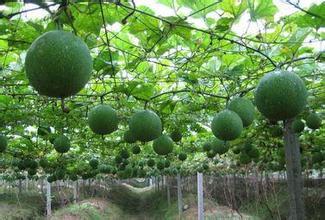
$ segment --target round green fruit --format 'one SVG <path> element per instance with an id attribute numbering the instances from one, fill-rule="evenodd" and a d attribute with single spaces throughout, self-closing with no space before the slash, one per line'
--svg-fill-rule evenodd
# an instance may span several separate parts
<path id="1" fill-rule="evenodd" d="M 307 92 L 304 84 L 300 77 L 294 73 L 286 71 L 277 70 L 272 72 L 265 75 L 260 81 L 256 89 L 255 94 L 255 102 L 258 109 L 265 117 L 271 120 L 283 120 L 293 118 L 301 112 L 302 112 L 307 102 Z"/>
<path id="2" fill-rule="evenodd" d="M 145 170 L 141 169 L 138 171 L 138 175 L 136 175 L 140 178 L 145 178 L 146 177 L 146 173 Z"/>
<path id="3" fill-rule="evenodd" d="M 249 152 L 253 147 L 253 145 L 251 141 L 249 140 L 248 139 L 242 147 L 242 151 L 243 149 L 246 153 Z"/>
<path id="4" fill-rule="evenodd" d="M 6 136 L 0 135 L 0 153 L 5 151 L 8 145 L 8 142 Z"/>
<path id="5" fill-rule="evenodd" d="M 223 144 L 223 145 L 215 149 L 216 153 L 218 153 L 220 155 L 227 153 L 229 149 L 229 146 L 227 144 Z"/>
<path id="6" fill-rule="evenodd" d="M 117 172 L 117 171 L 116 167 L 113 167 L 111 168 L 111 172 L 114 176 Z"/>
<path id="7" fill-rule="evenodd" d="M 164 164 L 165 168 L 171 167 L 170 166 L 171 162 L 169 160 L 165 160 Z"/>
<path id="8" fill-rule="evenodd" d="M 35 169 L 28 169 L 28 175 L 33 176 L 37 173 L 37 170 Z"/>
<path id="9" fill-rule="evenodd" d="M 38 164 L 35 160 L 29 159 L 25 159 L 25 163 L 27 168 L 34 169 L 36 170 L 38 168 Z"/>
<path id="10" fill-rule="evenodd" d="M 218 148 L 222 147 L 225 143 L 225 142 L 215 137 L 214 137 L 209 140 L 211 147 L 211 149 L 215 151 L 217 154 Z"/>
<path id="11" fill-rule="evenodd" d="M 63 180 L 65 176 L 66 173 L 64 169 L 62 168 L 60 168 L 55 171 L 55 175 L 58 181 L 59 180 Z"/>
<path id="12" fill-rule="evenodd" d="M 304 122 L 298 119 L 294 120 L 294 121 L 292 125 L 293 129 L 295 133 L 299 133 L 303 131 L 305 126 Z"/>
<path id="13" fill-rule="evenodd" d="M 99 168 L 99 172 L 105 174 L 109 174 L 111 171 L 111 167 L 107 165 L 101 164 L 100 166 L 99 164 L 98 170 Z"/>
<path id="14" fill-rule="evenodd" d="M 161 135 L 161 136 L 153 141 L 153 150 L 159 155 L 166 155 L 172 152 L 174 145 L 174 144 L 172 140 L 169 136 L 165 135 Z"/>
<path id="15" fill-rule="evenodd" d="M 207 152 L 211 150 L 212 148 L 212 146 L 210 142 L 205 142 L 203 145 L 203 151 Z"/>
<path id="16" fill-rule="evenodd" d="M 253 121 L 255 117 L 255 111 L 254 106 L 250 100 L 240 97 L 236 97 L 238 98 L 235 98 L 229 103 L 228 108 L 229 110 L 233 111 L 238 114 L 241 119 L 243 123 L 243 126 L 246 127 L 250 125 Z"/>
<path id="17" fill-rule="evenodd" d="M 135 138 L 130 130 L 126 130 L 128 131 L 124 132 L 124 141 L 127 143 L 134 143 L 136 142 L 136 138 Z"/>
<path id="18" fill-rule="evenodd" d="M 251 160 L 250 156 L 246 153 L 241 153 L 239 159 L 240 164 L 247 164 L 251 162 Z"/>
<path id="19" fill-rule="evenodd" d="M 212 150 L 216 153 L 221 155 L 227 152 L 229 148 L 227 144 L 223 141 L 217 138 L 213 138 L 211 141 Z"/>
<path id="20" fill-rule="evenodd" d="M 17 166 L 19 170 L 23 170 L 27 168 L 28 167 L 25 159 L 19 161 Z"/>
<path id="21" fill-rule="evenodd" d="M 239 137 L 241 133 L 243 128 L 243 124 L 241 119 L 238 115 L 238 114 L 230 110 L 224 110 L 217 114 L 213 119 L 211 126 L 212 131 L 215 136 L 216 137 L 222 140 L 233 140 Z"/>
<path id="22" fill-rule="evenodd" d="M 70 147 L 70 143 L 69 139 L 65 136 L 64 135 L 60 135 L 56 137 L 53 144 L 55 149 L 58 153 L 65 153 L 69 151 Z"/>
<path id="23" fill-rule="evenodd" d="M 114 160 L 116 164 L 118 164 L 122 163 L 123 159 L 120 155 L 115 156 L 115 159 Z"/>
<path id="24" fill-rule="evenodd" d="M 205 162 L 202 166 L 202 167 L 205 171 L 209 170 L 209 165 L 206 163 Z"/>
<path id="25" fill-rule="evenodd" d="M 26 55 L 25 64 L 26 74 L 30 83 L 41 95 L 45 95 L 51 97 L 67 97 L 76 94 L 83 88 L 90 78 L 92 71 L 92 59 L 88 47 L 82 40 L 82 39 L 69 32 L 54 30 L 46 33 L 37 38 L 30 47 Z"/>
<path id="26" fill-rule="evenodd" d="M 323 158 L 324 155 L 320 152 L 314 152 L 312 155 L 312 162 L 315 164 L 320 163 L 324 160 L 325 160 L 324 156 Z"/>
<path id="27" fill-rule="evenodd" d="M 212 149 L 208 151 L 207 152 L 207 157 L 211 159 L 215 157 L 216 156 L 216 152 Z"/>
<path id="28" fill-rule="evenodd" d="M 50 183 L 55 182 L 57 179 L 55 175 L 51 175 L 47 177 L 47 181 Z"/>
<path id="29" fill-rule="evenodd" d="M 117 130 L 118 126 L 118 117 L 114 109 L 111 106 L 102 104 L 95 107 L 89 112 L 88 121 L 89 126 L 94 133 L 102 135 L 109 134 Z"/>
<path id="30" fill-rule="evenodd" d="M 306 124 L 308 127 L 308 128 L 312 129 L 316 129 L 320 128 L 322 120 L 321 119 L 316 113 L 311 113 L 307 116 L 306 120 Z"/>
<path id="31" fill-rule="evenodd" d="M 137 140 L 145 142 L 153 140 L 157 138 L 161 135 L 162 129 L 162 124 L 160 119 L 157 114 L 149 110 L 144 110 L 136 113 L 132 116 L 129 122 L 129 128 L 132 134 Z"/>
<path id="32" fill-rule="evenodd" d="M 98 160 L 96 159 L 91 159 L 89 162 L 90 167 L 94 168 L 92 169 L 97 169 L 97 168 L 99 164 Z"/>
<path id="33" fill-rule="evenodd" d="M 182 137 L 182 134 L 180 130 L 176 130 L 172 131 L 170 135 L 171 139 L 175 142 L 177 142 L 181 141 Z"/>
<path id="34" fill-rule="evenodd" d="M 73 181 L 77 181 L 78 180 L 78 176 L 75 174 L 70 174 L 69 177 L 70 180 Z"/>
<path id="35" fill-rule="evenodd" d="M 279 126 L 274 126 L 270 128 L 270 133 L 272 137 L 282 137 L 283 135 L 283 129 Z"/>
<path id="36" fill-rule="evenodd" d="M 247 153 L 247 155 L 251 158 L 255 159 L 256 157 L 256 159 L 259 158 L 259 151 L 256 147 L 252 147 Z"/>
<path id="37" fill-rule="evenodd" d="M 235 154 L 239 154 L 241 151 L 242 147 L 240 146 L 234 146 L 232 149 L 233 153 Z"/>
<path id="38" fill-rule="evenodd" d="M 46 136 L 51 133 L 51 128 L 49 127 L 40 126 L 39 128 L 38 126 L 37 134 L 40 136 Z"/>
<path id="39" fill-rule="evenodd" d="M 130 157 L 130 155 L 127 149 L 121 149 L 121 152 L 120 150 L 119 155 L 122 157 L 120 158 L 126 159 Z"/>
<path id="40" fill-rule="evenodd" d="M 165 167 L 165 161 L 161 160 L 157 162 L 157 169 L 159 170 L 163 170 Z"/>
<path id="41" fill-rule="evenodd" d="M 144 161 L 142 160 L 138 162 L 138 166 L 141 167 L 145 166 L 144 165 Z"/>
<path id="42" fill-rule="evenodd" d="M 54 144 L 54 140 L 56 139 L 57 135 L 55 134 L 50 134 L 49 137 L 49 142 L 52 144 Z"/>
<path id="43" fill-rule="evenodd" d="M 90 172 L 86 172 L 82 174 L 81 177 L 84 181 L 85 180 L 90 179 L 92 175 L 91 174 Z"/>
<path id="44" fill-rule="evenodd" d="M 39 165 L 43 168 L 47 168 L 51 165 L 50 164 L 47 159 L 43 158 L 41 158 L 39 162 Z"/>
<path id="45" fill-rule="evenodd" d="M 178 155 L 178 159 L 182 161 L 185 161 L 187 158 L 187 154 L 183 153 L 181 153 Z"/>
<path id="46" fill-rule="evenodd" d="M 154 159 L 150 159 L 147 161 L 147 165 L 150 167 L 152 167 L 156 164 L 155 163 Z"/>
<path id="47" fill-rule="evenodd" d="M 203 173 L 204 171 L 204 170 L 203 166 L 198 166 L 196 169 L 197 172 L 199 173 Z"/>
<path id="48" fill-rule="evenodd" d="M 132 153 L 135 154 L 139 154 L 141 152 L 141 148 L 138 146 L 136 145 L 132 147 Z"/>
<path id="49" fill-rule="evenodd" d="M 121 163 L 118 168 L 120 171 L 125 170 L 126 166 L 125 164 Z"/>

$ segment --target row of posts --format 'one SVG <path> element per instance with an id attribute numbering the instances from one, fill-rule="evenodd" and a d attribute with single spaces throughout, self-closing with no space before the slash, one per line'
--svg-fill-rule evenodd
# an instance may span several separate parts
<path id="1" fill-rule="evenodd" d="M 197 215 L 198 220 L 203 220 L 204 218 L 203 192 L 203 174 L 201 173 L 197 173 L 197 190 L 198 212 L 198 217 Z M 182 184 L 182 180 L 180 174 L 177 174 L 177 188 L 178 208 L 179 218 L 180 220 L 183 212 L 183 207 Z M 51 201 L 52 200 L 51 193 L 51 185 L 52 184 L 45 180 L 46 184 L 46 214 L 48 219 L 51 217 L 52 213 L 52 208 Z M 73 200 L 75 204 L 77 202 L 78 190 L 79 186 L 78 185 L 78 181 L 74 181 L 73 184 Z M 166 181 L 166 177 L 164 176 L 162 182 L 163 180 L 163 184 L 166 186 L 167 192 L 167 200 L 168 206 L 170 203 L 170 186 L 168 181 Z M 156 184 L 160 185 L 159 184 L 159 182 L 153 181 L 153 178 L 149 178 L 149 186 L 153 186 Z M 27 190 L 28 188 L 29 181 L 27 177 L 25 180 L 26 188 Z M 21 193 L 22 184 L 22 180 L 19 180 L 19 190 Z M 44 180 L 40 180 L 42 181 L 41 185 L 41 189 L 43 192 L 43 186 Z"/>
<path id="2" fill-rule="evenodd" d="M 197 175 L 197 198 L 198 214 L 197 219 L 199 220 L 203 220 L 204 218 L 204 214 L 203 185 L 203 174 L 198 172 Z M 183 218 L 182 217 L 183 209 L 184 208 L 182 192 L 182 179 L 180 174 L 177 174 L 177 195 L 178 211 L 179 219 Z M 166 176 L 163 176 L 162 183 L 166 186 L 167 194 L 167 200 L 168 206 L 170 203 L 170 186 L 168 181 L 166 181 Z M 153 178 L 149 178 L 149 186 L 154 186 L 154 181 L 158 188 L 159 190 L 159 180 L 155 179 L 153 182 Z"/>

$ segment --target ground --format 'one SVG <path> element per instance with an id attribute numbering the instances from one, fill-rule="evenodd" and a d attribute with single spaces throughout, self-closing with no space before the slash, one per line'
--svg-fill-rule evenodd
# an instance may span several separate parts
<path id="1" fill-rule="evenodd" d="M 92 194 L 93 189 L 85 188 L 88 195 L 80 195 L 80 200 L 78 203 L 60 204 L 61 199 L 59 197 L 63 195 L 67 198 L 71 197 L 72 189 L 61 189 L 59 194 L 54 186 L 52 189 L 53 196 L 52 203 L 53 213 L 52 220 L 93 220 L 110 219 L 145 220 L 160 219 L 167 220 L 178 219 L 177 198 L 173 197 L 168 207 L 165 191 L 156 191 L 153 186 L 140 188 L 132 186 L 126 183 L 108 187 L 103 186 L 98 188 L 95 195 Z M 240 213 L 228 207 L 219 204 L 206 197 L 204 198 L 205 219 L 221 219 L 244 220 L 275 219 L 269 216 L 277 217 L 278 216 L 285 217 L 288 205 L 286 200 L 287 196 L 286 191 L 279 191 L 275 197 L 268 196 L 268 201 L 253 201 L 244 205 L 240 208 Z M 19 194 L 18 190 L 12 189 L 0 189 L 0 219 L 44 219 L 45 203 L 45 199 L 40 192 L 34 190 L 24 191 Z M 320 207 L 325 202 L 324 195 L 319 197 L 322 191 L 321 188 L 308 189 L 309 197 L 306 198 L 306 209 L 311 219 L 320 220 L 325 209 Z M 185 209 L 183 212 L 182 219 L 190 220 L 197 219 L 197 199 L 196 194 L 184 193 L 183 201 Z"/>
<path id="2" fill-rule="evenodd" d="M 172 202 L 169 208 L 166 202 L 158 194 L 154 192 L 154 187 L 149 187 L 137 188 L 123 182 L 117 189 L 111 191 L 111 201 L 100 198 L 87 199 L 75 204 L 69 206 L 54 213 L 53 220 L 59 219 L 68 220 L 91 219 L 126 219 L 130 220 L 163 219 L 178 219 L 177 206 L 176 200 Z M 206 199 L 205 202 L 205 215 L 206 219 L 257 219 L 250 216 L 242 214 L 241 215 L 225 206 L 220 206 L 216 203 Z M 184 198 L 184 204 L 188 207 L 184 211 L 182 219 L 197 219 L 197 212 L 196 199 L 195 195 L 186 195 Z M 138 204 L 138 209 L 134 207 L 134 204 Z M 159 208 L 155 209 L 157 203 L 159 204 Z M 132 207 L 126 207 L 133 203 Z"/>

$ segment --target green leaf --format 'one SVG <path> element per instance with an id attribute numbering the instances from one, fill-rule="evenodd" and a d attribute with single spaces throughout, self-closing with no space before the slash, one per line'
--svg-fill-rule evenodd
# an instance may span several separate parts
<path id="1" fill-rule="evenodd" d="M 224 10 L 223 11 L 228 13 L 232 15 L 236 18 L 240 16 L 247 8 L 247 0 L 238 1 L 236 0 L 223 0 L 219 5 L 220 9 Z"/>
<path id="2" fill-rule="evenodd" d="M 131 95 L 137 98 L 148 100 L 149 100 L 149 98 L 153 96 L 155 92 L 155 86 L 152 84 L 138 84 L 132 91 Z"/>
<path id="3" fill-rule="evenodd" d="M 214 11 L 218 8 L 218 4 L 223 1 L 209 0 L 177 0 L 179 6 L 180 4 L 181 6 L 191 8 L 193 12 L 197 12 L 195 14 L 190 17 L 198 18 L 206 16 L 209 13 Z"/>
<path id="4" fill-rule="evenodd" d="M 207 68 L 210 72 L 211 73 L 213 74 L 217 72 L 220 68 L 221 64 L 220 60 L 216 57 L 212 57 L 208 62 L 207 64 Z"/>
<path id="5" fill-rule="evenodd" d="M 233 18 L 220 18 L 217 22 L 217 24 L 215 28 L 217 31 L 222 32 L 229 30 L 231 27 L 231 25 L 234 20 Z"/>
<path id="6" fill-rule="evenodd" d="M 79 33 L 81 31 L 86 33 L 91 32 L 98 35 L 100 31 L 101 27 L 103 23 L 100 12 L 99 7 L 99 5 L 98 7 L 93 6 L 88 8 L 87 7 L 88 13 L 82 13 L 79 13 L 73 17 L 75 17 L 74 23 L 74 27 L 78 30 Z M 92 14 L 92 16 L 89 15 L 88 12 Z"/>
<path id="7" fill-rule="evenodd" d="M 264 18 L 268 19 L 272 19 L 275 14 L 278 10 L 276 6 L 274 5 L 272 0 L 248 0 L 248 5 L 251 17 L 252 20 L 255 21 L 258 19 Z"/>
<path id="8" fill-rule="evenodd" d="M 310 29 L 309 28 L 305 28 L 303 29 L 297 29 L 291 36 L 288 41 L 288 44 L 284 46 L 283 50 L 281 50 L 288 54 L 286 55 L 289 57 L 291 57 L 291 55 L 296 53 L 296 52 L 301 46 L 305 38 L 309 35 L 310 31 Z"/>
<path id="9" fill-rule="evenodd" d="M 143 33 L 144 31 L 149 32 L 159 32 L 159 22 L 157 19 L 142 15 L 135 19 L 130 20 L 129 23 L 129 29 L 130 33 L 134 34 Z M 142 22 L 145 21 L 145 23 Z"/>
<path id="10" fill-rule="evenodd" d="M 111 53 L 113 64 L 115 63 L 119 56 L 117 52 L 110 52 L 107 50 L 106 50 L 102 52 L 94 59 L 94 69 L 97 71 L 101 70 L 108 71 L 109 71 L 111 64 L 110 55 Z"/>
<path id="11" fill-rule="evenodd" d="M 190 28 L 182 27 L 185 26 L 191 27 L 191 25 L 187 22 L 183 20 L 182 21 L 179 17 L 175 17 L 171 16 L 172 17 L 166 17 L 165 19 L 175 24 L 173 25 L 172 25 L 165 23 L 165 27 L 164 32 L 166 33 L 175 34 L 185 39 L 186 40 L 190 40 L 191 38 L 191 30 Z"/>
<path id="12" fill-rule="evenodd" d="M 303 15 L 296 16 L 294 19 L 294 22 L 300 27 L 311 27 L 316 29 L 317 30 L 320 28 L 325 27 L 325 14 L 324 16 L 325 8 L 325 2 L 324 2 L 319 5 L 312 5 L 307 11 L 313 14 L 317 15 L 318 16 L 314 16 L 310 14 L 304 13 L 303 14 Z"/>
<path id="13" fill-rule="evenodd" d="M 174 110 L 176 106 L 177 102 L 172 100 L 167 100 L 163 102 L 160 105 L 160 112 L 167 114 L 171 114 Z"/>

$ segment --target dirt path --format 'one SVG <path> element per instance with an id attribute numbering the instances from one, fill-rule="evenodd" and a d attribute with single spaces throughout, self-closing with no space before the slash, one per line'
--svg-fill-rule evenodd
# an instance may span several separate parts
<path id="1" fill-rule="evenodd" d="M 205 219 L 216 219 L 221 220 L 225 219 L 238 220 L 258 220 L 258 218 L 241 213 L 239 213 L 226 206 L 222 206 L 209 200 L 208 199 L 205 203 Z M 183 215 L 183 219 L 189 219 L 187 220 L 197 219 L 198 212 L 196 204 L 196 198 L 194 194 L 193 196 L 195 197 L 188 198 L 184 198 L 184 204 L 188 206 L 187 210 L 184 211 Z M 154 186 L 147 187 L 141 188 L 134 187 L 126 183 L 121 184 L 134 192 L 139 193 L 147 192 L 151 190 L 153 190 Z M 138 216 L 130 219 L 151 219 L 146 216 L 147 215 L 141 215 L 143 216 Z M 186 200 L 190 200 L 191 201 L 186 201 Z"/>
<path id="2" fill-rule="evenodd" d="M 141 188 L 134 187 L 126 183 L 122 183 L 116 188 L 110 189 L 110 193 L 114 196 L 108 200 L 98 198 L 88 199 L 78 203 L 79 206 L 86 205 L 94 207 L 100 213 L 103 215 L 103 219 L 109 217 L 113 219 L 141 220 L 162 219 L 178 219 L 177 208 L 177 203 L 173 202 L 169 208 L 165 205 L 166 210 L 156 210 L 155 203 L 162 200 L 155 200 L 155 197 L 152 197 L 150 192 L 154 192 L 154 186 L 152 186 Z M 205 213 L 205 219 L 216 219 L 221 220 L 225 219 L 238 220 L 256 220 L 258 219 L 244 214 L 240 214 L 226 206 L 221 206 L 210 200 L 206 199 L 204 203 Z M 183 198 L 183 202 L 187 207 L 183 214 L 182 219 L 188 220 L 197 219 L 197 212 L 196 195 L 192 194 L 193 195 L 187 195 Z M 65 212 L 65 215 L 61 215 L 59 219 L 68 220 L 77 220 L 81 219 L 80 216 L 73 215 Z M 171 211 L 168 216 L 163 216 L 167 211 Z M 151 214 L 155 214 L 154 218 Z"/>
<path id="3" fill-rule="evenodd" d="M 126 187 L 136 193 L 140 193 L 147 192 L 154 189 L 154 185 L 146 187 L 141 188 L 133 187 L 133 186 L 126 183 L 124 183 L 120 184 Z"/>

